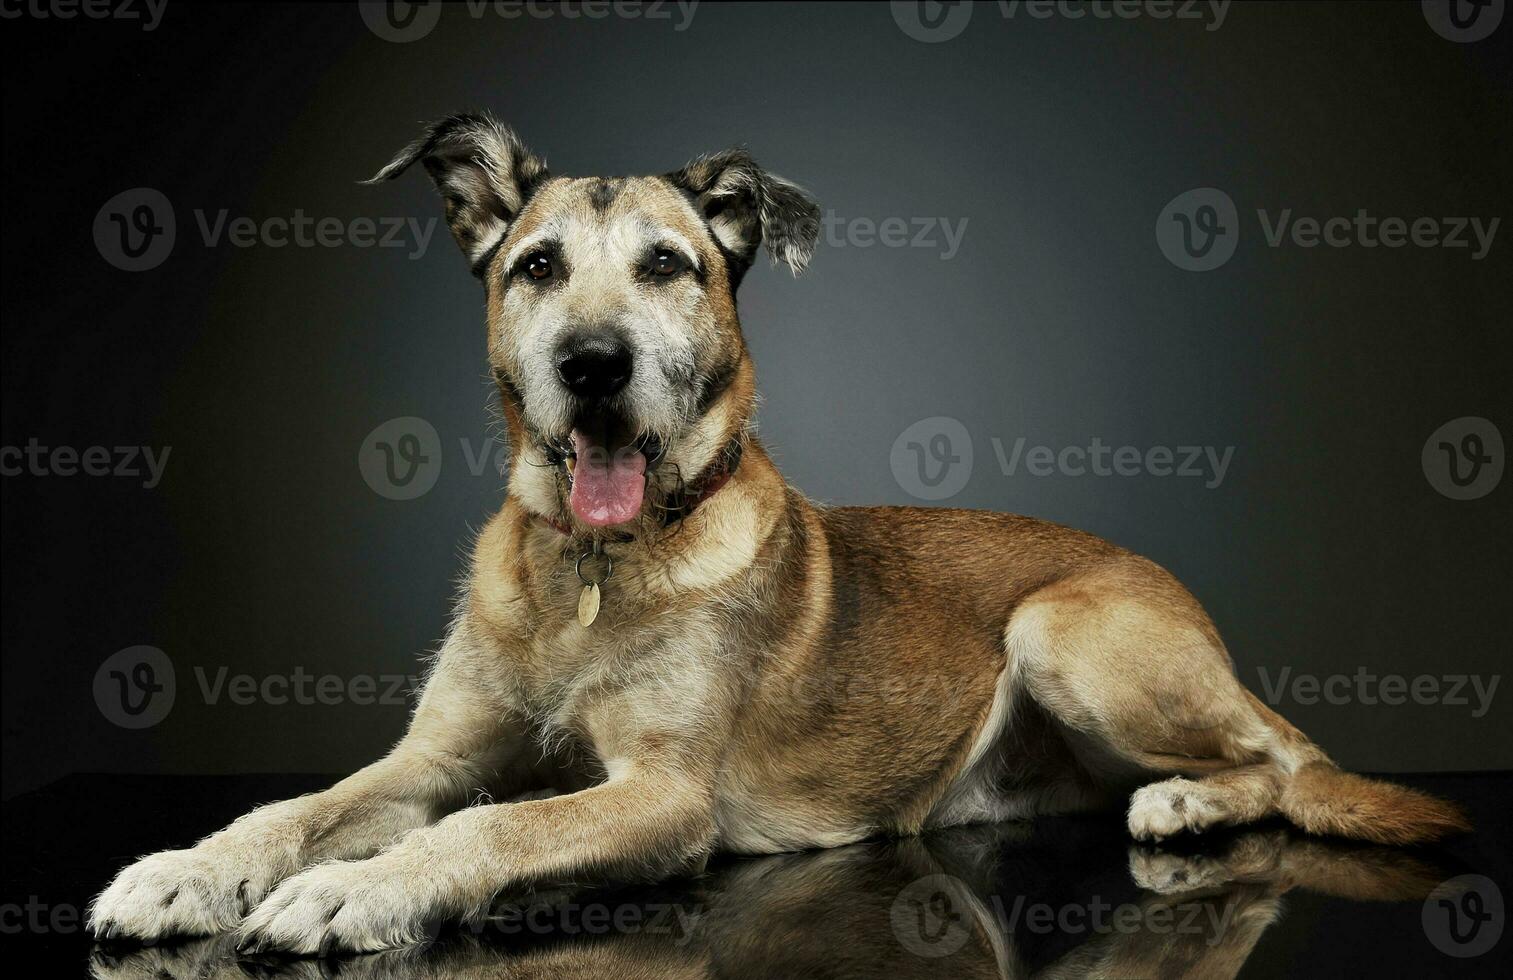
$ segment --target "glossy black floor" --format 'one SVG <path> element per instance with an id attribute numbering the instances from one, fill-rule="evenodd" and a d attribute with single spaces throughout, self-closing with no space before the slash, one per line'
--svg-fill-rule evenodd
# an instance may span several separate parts
<path id="1" fill-rule="evenodd" d="M 1058 818 L 770 858 L 715 860 L 704 876 L 650 887 L 565 891 L 506 908 L 482 929 L 441 928 L 434 944 L 417 951 L 323 961 L 239 960 L 223 937 L 146 948 L 96 948 L 80 922 L 84 906 L 115 869 L 135 855 L 192 841 L 258 803 L 314 789 L 328 781 L 311 776 L 201 777 L 73 776 L 3 806 L 4 882 L 0 918 L 7 967 L 25 966 L 22 976 L 141 978 L 240 977 L 775 977 L 1166 977 L 1509 976 L 1513 939 L 1503 935 L 1502 900 L 1484 882 L 1513 887 L 1509 842 L 1513 773 L 1411 778 L 1403 781 L 1462 801 L 1477 823 L 1477 833 L 1433 850 L 1402 851 L 1307 839 L 1277 824 L 1150 847 L 1132 847 L 1115 818 Z"/>

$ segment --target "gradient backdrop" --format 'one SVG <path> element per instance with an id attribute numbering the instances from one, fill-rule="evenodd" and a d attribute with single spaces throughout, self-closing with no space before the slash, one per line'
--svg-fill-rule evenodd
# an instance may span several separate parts
<path id="1" fill-rule="evenodd" d="M 1496 229 L 1487 248 L 1428 244 L 1471 217 L 1488 226 L 1509 211 L 1510 24 L 1470 43 L 1443 37 L 1419 3 L 1201 7 L 1201 19 L 1096 16 L 996 5 L 836 4 L 662 7 L 656 16 L 587 18 L 562 5 L 418 7 L 168 5 L 157 22 L 21 14 L 4 25 L 3 400 L 3 770 L 7 796 L 72 772 L 350 771 L 379 754 L 401 733 L 408 709 L 387 678 L 414 673 L 443 631 L 471 532 L 502 499 L 505 478 L 476 458 L 498 448 L 483 354 L 482 294 L 440 221 L 394 248 L 363 243 L 363 221 L 432 223 L 440 204 L 421 173 L 379 188 L 358 185 L 429 119 L 464 108 L 492 108 L 563 173 L 662 173 L 697 153 L 745 142 L 766 166 L 809 187 L 827 213 L 825 237 L 803 279 L 760 265 L 739 296 L 763 391 L 760 430 L 791 481 L 823 503 L 922 503 L 1020 511 L 1089 529 L 1164 563 L 1204 601 L 1227 639 L 1242 678 L 1352 768 L 1389 771 L 1513 768 L 1513 692 L 1495 688 L 1511 648 L 1510 492 L 1498 479 L 1509 412 L 1511 229 Z M 420 440 L 429 492 L 403 500 L 373 461 L 408 432 Z M 233 222 L 328 218 L 328 244 L 276 246 L 277 226 L 233 242 Z M 1267 240 L 1283 215 L 1352 221 L 1343 246 Z M 1135 476 L 1080 474 L 1075 453 L 1094 442 L 1138 453 Z M 1365 247 L 1353 222 L 1427 218 L 1416 245 Z M 1188 445 L 1229 457 L 1223 474 L 1161 475 L 1163 446 L 1181 463 Z M 1450 482 L 1439 441 L 1484 460 L 1466 491 Z M 99 446 L 122 474 L 68 475 L 70 455 Z M 1377 699 L 1383 675 L 1437 678 L 1392 706 Z M 114 446 L 169 452 L 157 484 Z M 148 269 L 124 270 L 126 245 L 149 241 Z M 1314 701 L 1296 678 L 1348 676 Z M 282 679 L 334 675 L 302 699 Z M 237 674 L 266 693 L 232 699 Z"/>

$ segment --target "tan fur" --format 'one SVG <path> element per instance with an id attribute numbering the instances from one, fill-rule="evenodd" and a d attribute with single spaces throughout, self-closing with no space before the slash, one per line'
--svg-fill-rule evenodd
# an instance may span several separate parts
<path id="1" fill-rule="evenodd" d="M 190 850 L 153 856 L 125 870 L 94 904 L 93 928 L 139 936 L 240 927 L 248 944 L 309 952 L 330 946 L 369 950 L 417 941 L 434 918 L 482 916 L 494 895 L 585 876 L 655 878 L 698 865 L 713 849 L 766 852 L 843 844 L 875 835 L 1129 802 L 1129 831 L 1142 840 L 1283 814 L 1306 829 L 1398 843 L 1432 838 L 1464 824 L 1445 803 L 1338 773 L 1320 751 L 1241 688 L 1216 630 L 1194 598 L 1161 567 L 1089 535 L 1026 517 L 942 509 L 817 507 L 786 485 L 750 429 L 755 372 L 736 317 L 729 260 L 693 203 L 661 178 L 554 178 L 541 185 L 510 224 L 488 267 L 488 348 L 515 459 L 508 500 L 478 536 L 467 590 L 407 735 L 388 757 L 324 793 L 259 810 Z M 667 441 L 666 463 L 650 475 L 643 516 L 613 535 L 580 524 L 566 505 L 568 471 L 550 463 L 542 427 L 561 415 L 561 394 L 540 374 L 541 354 L 569 324 L 610 318 L 629 325 L 641 353 L 710 395 L 692 415 L 690 392 L 663 385 L 655 369 L 636 376 L 649 425 Z M 731 481 L 684 519 L 664 528 L 660 510 L 735 442 L 744 450 Z M 595 624 L 579 626 L 574 561 L 596 536 L 615 565 Z M 650 286 L 630 273 L 639 250 L 670 239 L 694 250 L 701 276 Z M 510 279 L 515 261 L 550 238 L 571 274 L 548 290 Z M 541 786 L 567 791 L 549 799 L 466 807 L 481 791 L 494 801 Z M 725 216 L 722 236 L 751 227 Z M 458 239 L 487 244 L 471 224 Z M 729 186 L 766 186 L 749 174 Z M 786 182 L 758 195 L 796 193 Z"/>

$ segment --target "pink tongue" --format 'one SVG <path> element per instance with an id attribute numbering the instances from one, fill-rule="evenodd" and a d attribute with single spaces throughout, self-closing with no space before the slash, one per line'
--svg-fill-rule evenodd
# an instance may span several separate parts
<path id="1" fill-rule="evenodd" d="M 644 477 L 646 457 L 640 452 L 625 447 L 611 454 L 604 446 L 595 444 L 580 431 L 574 430 L 571 435 L 576 457 L 569 503 L 575 515 L 584 523 L 595 526 L 610 526 L 624 523 L 638 516 L 641 508 L 645 485 Z"/>

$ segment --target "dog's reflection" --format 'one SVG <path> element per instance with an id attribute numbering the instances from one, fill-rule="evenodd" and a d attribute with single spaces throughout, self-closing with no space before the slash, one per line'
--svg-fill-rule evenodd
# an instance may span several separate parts
<path id="1" fill-rule="evenodd" d="M 723 977 L 1231 977 L 1238 973 L 1263 931 L 1279 917 L 1281 895 L 1298 888 L 1354 900 L 1421 901 L 1443 876 L 1421 858 L 1401 851 L 1309 839 L 1282 828 L 1207 838 L 1180 852 L 1124 845 L 1110 829 L 1065 821 L 1046 827 L 1000 825 L 823 851 L 726 862 L 695 879 L 631 891 L 565 893 L 504 906 L 482 926 L 452 929 L 424 948 L 334 960 L 239 960 L 229 936 L 121 952 L 97 947 L 91 965 L 97 978 L 402 978 L 613 977 L 617 979 Z"/>

